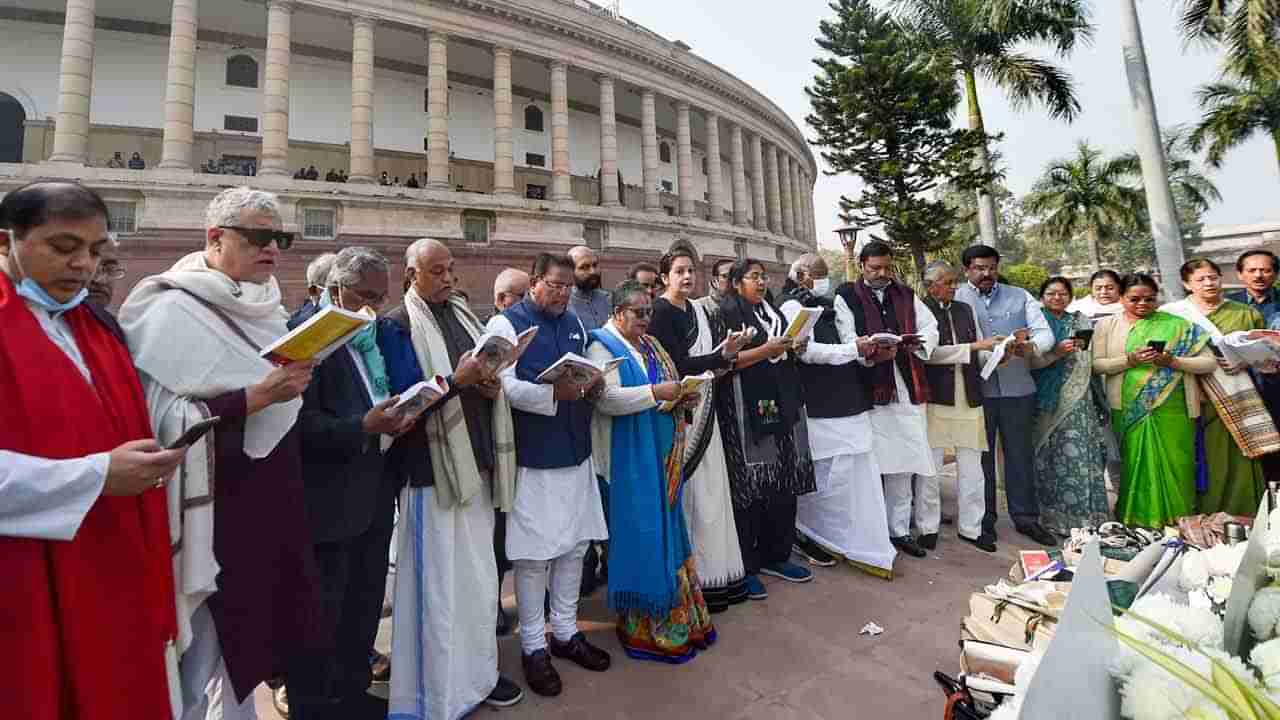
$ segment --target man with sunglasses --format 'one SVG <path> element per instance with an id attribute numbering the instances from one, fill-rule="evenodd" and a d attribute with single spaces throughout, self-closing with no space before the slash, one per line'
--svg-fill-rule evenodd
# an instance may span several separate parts
<path id="1" fill-rule="evenodd" d="M 320 622 L 315 563 L 305 511 L 298 415 L 316 363 L 307 360 L 278 367 L 261 357 L 259 350 L 287 333 L 287 317 L 275 273 L 282 253 L 292 245 L 293 235 L 283 230 L 278 199 L 272 194 L 240 186 L 217 194 L 206 209 L 206 247 L 181 259 L 167 272 L 138 283 L 118 313 L 143 384 L 158 441 L 171 444 L 193 425 L 210 417 L 221 418 L 214 430 L 191 444 L 180 470 L 183 483 L 170 485 L 169 524 L 173 539 L 179 629 L 178 642 L 183 718 L 254 718 L 252 691 L 303 653 L 330 652 L 314 629 Z"/>

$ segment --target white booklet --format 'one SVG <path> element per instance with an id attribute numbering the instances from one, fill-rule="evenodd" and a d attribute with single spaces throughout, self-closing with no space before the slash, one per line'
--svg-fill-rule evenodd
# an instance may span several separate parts
<path id="1" fill-rule="evenodd" d="M 589 359 L 573 353 L 567 353 L 536 377 L 539 383 L 554 384 L 566 375 L 571 383 L 576 386 L 589 386 L 595 382 L 597 378 L 613 369 L 623 362 L 623 358 L 614 358 L 603 364 L 598 364 Z"/>
<path id="2" fill-rule="evenodd" d="M 367 325 L 376 319 L 374 312 L 367 307 L 356 313 L 330 305 L 321 309 L 306 321 L 263 349 L 259 355 L 278 365 L 286 365 L 290 363 L 309 359 L 321 361 L 348 342 Z"/>
<path id="3" fill-rule="evenodd" d="M 448 393 L 450 386 L 444 377 L 437 375 L 432 378 L 417 383 L 400 393 L 398 401 L 391 407 L 394 411 L 409 416 L 417 416 L 426 410 L 439 398 Z"/>
<path id="4" fill-rule="evenodd" d="M 478 357 L 487 370 L 494 373 L 499 372 L 515 364 L 527 349 L 538 332 L 538 326 L 533 326 L 520 333 L 513 341 L 509 336 L 491 332 L 487 332 L 478 339 L 475 346 L 470 352 Z"/>
<path id="5" fill-rule="evenodd" d="M 698 375 L 688 376 L 684 377 L 681 381 L 680 393 L 676 399 L 672 401 L 665 401 L 660 404 L 659 410 L 663 412 L 668 412 L 680 402 L 700 392 L 702 386 L 715 380 L 715 373 L 711 371 L 707 371 Z"/>
<path id="6" fill-rule="evenodd" d="M 1280 342 L 1280 333 L 1271 334 L 1270 331 L 1236 331 L 1227 334 L 1214 342 L 1227 360 L 1236 365 L 1242 364 L 1254 367 L 1263 365 L 1280 360 L 1280 347 L 1275 343 Z"/>
<path id="7" fill-rule="evenodd" d="M 981 372 L 981 376 L 984 380 L 989 379 L 1003 359 L 1008 351 L 1008 346 L 1017 340 L 1016 335 L 1010 335 L 994 348 L 989 357 Z"/>

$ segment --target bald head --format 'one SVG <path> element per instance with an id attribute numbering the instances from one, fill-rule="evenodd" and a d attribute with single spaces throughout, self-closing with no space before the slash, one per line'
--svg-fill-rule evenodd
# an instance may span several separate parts
<path id="1" fill-rule="evenodd" d="M 456 280 L 454 273 L 454 261 L 450 249 L 442 242 L 429 238 L 422 238 L 411 244 L 406 252 L 406 258 L 414 269 L 413 276 L 413 286 L 420 297 L 430 303 L 441 304 L 448 301 L 453 292 Z"/>
<path id="2" fill-rule="evenodd" d="M 500 312 L 521 301 L 528 291 L 530 283 L 530 277 L 527 272 L 513 268 L 507 268 L 500 273 L 495 280 L 494 287 L 494 306 Z"/>
<path id="3" fill-rule="evenodd" d="M 601 276 L 599 270 L 598 259 L 595 251 L 586 246 L 579 245 L 570 249 L 567 254 L 573 262 L 574 268 L 574 282 L 579 291 L 585 293 L 589 293 L 601 287 Z"/>
<path id="4" fill-rule="evenodd" d="M 829 270 L 825 261 L 821 256 L 815 253 L 806 253 L 797 258 L 790 267 L 789 276 L 792 281 L 811 290 L 814 289 L 814 281 L 824 279 L 828 276 Z"/>

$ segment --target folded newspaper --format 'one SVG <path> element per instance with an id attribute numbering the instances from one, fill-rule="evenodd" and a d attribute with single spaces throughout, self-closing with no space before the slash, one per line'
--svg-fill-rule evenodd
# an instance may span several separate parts
<path id="1" fill-rule="evenodd" d="M 538 326 L 532 326 L 514 338 L 514 343 L 510 336 L 489 332 L 482 335 L 477 341 L 475 346 L 471 351 L 490 372 L 499 372 L 515 364 L 527 349 L 538 332 Z"/>
<path id="2" fill-rule="evenodd" d="M 1273 331 L 1234 331 L 1214 341 L 1226 359 L 1233 364 L 1255 367 L 1280 361 L 1280 334 Z"/>
<path id="3" fill-rule="evenodd" d="M 348 342 L 367 325 L 376 319 L 374 312 L 367 307 L 356 313 L 330 305 L 321 309 L 305 322 L 263 349 L 259 355 L 280 366 L 306 360 L 321 361 Z"/>
<path id="4" fill-rule="evenodd" d="M 675 400 L 662 402 L 659 407 L 660 412 L 669 412 L 680 402 L 699 393 L 703 385 L 716 379 L 713 371 L 707 371 L 698 375 L 684 377 L 680 383 L 680 392 Z"/>
<path id="5" fill-rule="evenodd" d="M 439 398 L 448 393 L 449 387 L 447 380 L 441 376 L 437 375 L 430 379 L 419 382 L 400 393 L 397 403 L 391 408 L 406 417 L 417 416 L 426 410 Z"/>
<path id="6" fill-rule="evenodd" d="M 614 358 L 602 365 L 582 356 L 570 352 L 565 354 L 537 377 L 537 381 L 541 383 L 553 384 L 560 381 L 562 377 L 567 376 L 568 381 L 575 386 L 590 386 L 601 376 L 613 369 L 623 362 L 623 358 Z"/>

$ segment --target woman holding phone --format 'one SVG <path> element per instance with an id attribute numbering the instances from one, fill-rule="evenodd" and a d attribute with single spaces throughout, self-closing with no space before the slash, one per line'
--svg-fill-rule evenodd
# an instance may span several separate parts
<path id="1" fill-rule="evenodd" d="M 1054 335 L 1055 345 L 1049 353 L 1032 355 L 1029 360 L 1036 386 L 1037 413 L 1033 432 L 1035 473 L 1042 525 L 1050 531 L 1066 537 L 1072 528 L 1098 525 L 1110 519 L 1106 483 L 1106 456 L 1107 410 L 1100 383 L 1094 380 L 1090 356 L 1086 354 L 1092 333 L 1090 321 L 1084 314 L 1066 310 L 1073 295 L 1072 284 L 1066 277 L 1049 278 L 1040 288 L 1039 298 L 1043 304 L 1042 310 Z"/>
<path id="2" fill-rule="evenodd" d="M 1187 376 L 1211 373 L 1218 365 L 1208 347 L 1209 336 L 1197 326 L 1174 315 L 1157 310 L 1158 285 L 1150 275 L 1135 272 L 1121 279 L 1121 300 L 1125 312 L 1100 320 L 1092 337 L 1093 371 L 1104 377 L 1113 426 L 1119 442 L 1124 467 L 1115 514 L 1118 520 L 1131 525 L 1158 528 L 1195 511 L 1196 454 L 1195 449 L 1196 421 L 1200 414 L 1200 388 Z"/>
<path id="3" fill-rule="evenodd" d="M 1204 466 L 1198 472 L 1199 511 L 1205 513 L 1224 512 L 1249 516 L 1257 511 L 1266 484 L 1262 463 L 1254 457 L 1280 449 L 1280 437 L 1244 365 L 1235 365 L 1219 356 L 1214 372 L 1203 377 L 1201 383 L 1204 393 L 1199 444 L 1203 449 Z M 1188 293 L 1187 299 L 1167 304 L 1160 309 L 1194 324 L 1215 342 L 1229 332 L 1264 329 L 1267 325 L 1257 308 L 1224 298 L 1220 270 L 1213 261 L 1201 258 L 1187 261 L 1181 268 L 1181 279 Z"/>

